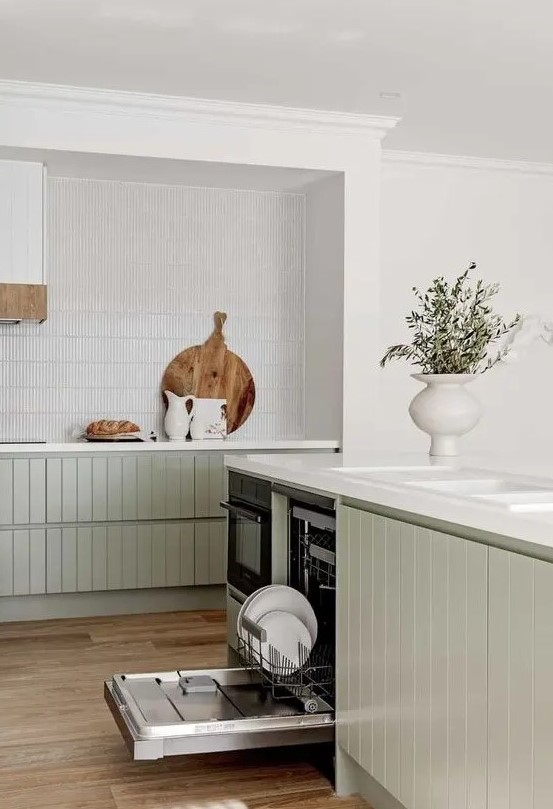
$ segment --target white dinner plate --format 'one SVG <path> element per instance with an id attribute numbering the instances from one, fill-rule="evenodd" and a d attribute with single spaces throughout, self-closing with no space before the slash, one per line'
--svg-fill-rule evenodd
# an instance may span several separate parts
<path id="1" fill-rule="evenodd" d="M 242 630 L 242 618 L 246 610 L 251 602 L 255 596 L 265 590 L 278 586 L 279 585 L 271 584 L 258 589 L 248 596 L 241 606 L 237 618 L 237 631 L 238 635 L 244 639 L 244 636 Z"/>
<path id="2" fill-rule="evenodd" d="M 240 618 L 245 617 L 257 624 L 261 618 L 269 612 L 280 611 L 292 613 L 307 627 L 311 638 L 311 646 L 316 642 L 318 627 L 317 619 L 314 611 L 306 597 L 295 589 L 284 585 L 272 585 L 255 592 L 244 604 L 239 616 L 238 632 L 241 638 L 247 642 L 248 636 L 243 627 Z"/>
<path id="3" fill-rule="evenodd" d="M 293 673 L 305 663 L 313 644 L 309 630 L 303 622 L 297 616 L 290 612 L 276 610 L 265 614 L 259 619 L 258 625 L 266 631 L 266 642 L 261 644 L 261 652 L 264 668 L 271 673 L 287 676 Z"/>

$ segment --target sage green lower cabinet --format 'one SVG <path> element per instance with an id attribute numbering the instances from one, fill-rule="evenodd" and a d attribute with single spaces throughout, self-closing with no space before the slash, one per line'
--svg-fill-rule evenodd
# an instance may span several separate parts
<path id="1" fill-rule="evenodd" d="M 487 805 L 487 609 L 488 547 L 479 544 L 352 508 L 341 506 L 338 526 L 337 743 L 354 761 L 407 809 L 485 809 Z"/>
<path id="2" fill-rule="evenodd" d="M 10 596 L 42 594 L 46 592 L 46 531 L 41 529 L 0 530 L 0 596 Z"/>
<path id="3" fill-rule="evenodd" d="M 488 727 L 489 809 L 503 809 L 507 807 L 530 807 L 534 809 L 549 809 L 553 804 L 553 564 L 490 547 L 489 606 L 489 704 Z"/>
<path id="4" fill-rule="evenodd" d="M 45 586 L 32 592 L 65 593 L 185 586 L 214 582 L 209 580 L 210 570 L 208 566 L 208 581 L 195 582 L 195 527 L 193 522 L 175 523 L 139 523 L 135 525 L 99 525 L 80 527 L 49 528 L 45 531 L 46 543 L 42 550 L 42 558 L 45 562 Z M 10 577 L 0 577 L 4 595 L 15 595 L 16 567 L 12 561 Z M 12 534 L 10 556 L 17 545 L 17 534 L 35 532 L 0 532 L 0 554 L 9 544 L 2 534 Z M 40 558 L 41 547 L 37 544 L 35 557 Z M 216 570 L 216 561 L 207 558 Z"/>
<path id="5" fill-rule="evenodd" d="M 195 584 L 203 585 L 212 584 L 222 584 L 226 582 L 226 522 L 221 520 L 204 520 L 196 522 L 195 529 Z"/>

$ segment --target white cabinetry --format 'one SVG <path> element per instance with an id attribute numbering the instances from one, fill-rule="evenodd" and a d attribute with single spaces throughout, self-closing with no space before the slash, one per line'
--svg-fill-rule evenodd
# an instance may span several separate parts
<path id="1" fill-rule="evenodd" d="M 0 283 L 29 284 L 45 284 L 43 214 L 45 169 L 41 163 L 0 160 Z"/>

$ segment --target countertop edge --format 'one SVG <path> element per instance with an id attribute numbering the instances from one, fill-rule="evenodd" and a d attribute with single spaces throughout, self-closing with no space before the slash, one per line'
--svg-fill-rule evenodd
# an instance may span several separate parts
<path id="1" fill-rule="evenodd" d="M 416 491 L 400 484 L 346 480 L 331 470 L 285 466 L 274 462 L 270 463 L 264 456 L 254 457 L 225 456 L 225 465 L 228 469 L 253 475 L 287 486 L 323 494 L 345 501 L 353 501 L 367 505 L 369 511 L 371 505 L 419 518 L 442 523 L 460 529 L 450 532 L 490 546 L 553 562 L 553 524 L 549 521 L 480 503 L 469 503 L 465 498 Z M 485 538 L 468 535 L 469 531 L 480 532 Z"/>
<path id="2" fill-rule="evenodd" d="M 167 452 L 209 452 L 220 451 L 226 453 L 254 451 L 315 450 L 340 450 L 340 442 L 336 440 L 309 440 L 293 439 L 287 440 L 241 439 L 207 440 L 140 442 L 87 442 L 83 441 L 52 443 L 26 443 L 0 444 L 0 457 L 23 455 L 72 454 Z"/>

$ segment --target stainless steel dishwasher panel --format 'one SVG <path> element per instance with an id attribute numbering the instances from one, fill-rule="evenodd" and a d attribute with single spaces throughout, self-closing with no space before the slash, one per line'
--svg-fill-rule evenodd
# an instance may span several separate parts
<path id="1" fill-rule="evenodd" d="M 255 673 L 242 668 L 185 672 L 181 671 L 132 675 L 117 675 L 105 684 L 105 699 L 135 760 L 160 759 L 166 756 L 277 746 L 331 742 L 334 737 L 334 712 L 321 700 L 319 712 L 305 715 L 301 705 L 293 700 L 275 700 L 266 692 Z M 199 675 L 211 677 L 217 685 L 216 693 L 185 694 L 179 683 L 182 677 L 194 677 Z"/>

